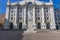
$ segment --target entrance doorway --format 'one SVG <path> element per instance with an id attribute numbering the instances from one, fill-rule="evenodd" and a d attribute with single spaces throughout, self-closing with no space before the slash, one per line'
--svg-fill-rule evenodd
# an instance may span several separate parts
<path id="1" fill-rule="evenodd" d="M 22 30 L 22 23 L 19 23 L 19 30 Z"/>
<path id="2" fill-rule="evenodd" d="M 58 26 L 56 26 L 57 31 L 58 30 Z"/>
<path id="3" fill-rule="evenodd" d="M 48 30 L 49 28 L 50 30 L 50 23 L 47 23 L 46 25 Z"/>
<path id="4" fill-rule="evenodd" d="M 10 29 L 13 29 L 13 23 L 10 23 Z"/>
<path id="5" fill-rule="evenodd" d="M 37 29 L 41 29 L 41 23 L 37 23 Z"/>

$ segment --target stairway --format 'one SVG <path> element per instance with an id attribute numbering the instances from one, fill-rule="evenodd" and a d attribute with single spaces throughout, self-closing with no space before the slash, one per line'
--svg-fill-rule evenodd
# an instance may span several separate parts
<path id="1" fill-rule="evenodd" d="M 36 29 L 38 30 L 34 30 L 38 33 L 41 33 L 50 32 L 54 30 L 44 29 L 46 30 L 40 29 Z"/>

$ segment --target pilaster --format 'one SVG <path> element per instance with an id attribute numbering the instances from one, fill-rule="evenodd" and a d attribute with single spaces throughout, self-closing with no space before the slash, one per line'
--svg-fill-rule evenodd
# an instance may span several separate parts
<path id="1" fill-rule="evenodd" d="M 35 6 L 33 6 L 33 29 L 36 29 L 35 17 L 36 16 L 35 13 Z"/>
<path id="2" fill-rule="evenodd" d="M 24 8 L 24 13 L 23 17 L 24 17 L 23 27 L 21 28 L 26 29 L 27 29 L 26 18 L 26 5 Z"/>
<path id="3" fill-rule="evenodd" d="M 45 19 L 44 16 L 45 18 L 44 11 L 44 6 L 42 6 L 42 18 L 41 29 L 46 29 Z"/>
<path id="4" fill-rule="evenodd" d="M 14 23 L 13 21 L 14 26 L 13 24 L 13 29 L 18 29 L 17 22 L 18 24 L 17 20 L 18 21 L 17 17 L 19 16 L 17 16 L 18 10 L 18 6 L 16 6 L 16 8 L 14 12 L 15 14 L 14 19 L 15 17 Z"/>
<path id="5" fill-rule="evenodd" d="M 9 16 L 10 10 L 10 6 L 7 6 L 6 9 L 6 13 L 5 20 L 4 29 L 9 29 L 9 24 L 10 26 L 9 22 L 10 24 L 9 20 Z"/>
<path id="6" fill-rule="evenodd" d="M 56 29 L 55 22 L 54 11 L 53 6 L 50 6 L 50 7 L 51 19 L 50 25 L 50 29 Z"/>

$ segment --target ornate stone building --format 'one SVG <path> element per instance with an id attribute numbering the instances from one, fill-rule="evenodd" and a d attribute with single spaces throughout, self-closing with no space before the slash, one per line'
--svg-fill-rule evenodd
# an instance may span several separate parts
<path id="1" fill-rule="evenodd" d="M 5 22 L 4 29 L 21 29 L 19 30 L 23 29 L 27 29 L 25 30 L 32 29 L 34 30 L 35 29 L 56 29 L 55 24 L 54 11 L 53 3 L 52 0 L 49 1 L 51 2 L 44 2 L 36 0 L 25 0 L 17 2 L 10 2 L 10 0 L 8 0 L 6 9 L 6 13 Z"/>
<path id="2" fill-rule="evenodd" d="M 56 28 L 57 30 L 60 29 L 60 9 L 58 8 L 57 8 L 53 11 L 55 11 L 55 18 Z"/>

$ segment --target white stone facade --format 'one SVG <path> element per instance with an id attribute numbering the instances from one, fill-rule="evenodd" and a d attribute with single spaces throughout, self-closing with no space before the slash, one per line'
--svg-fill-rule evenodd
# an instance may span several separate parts
<path id="1" fill-rule="evenodd" d="M 6 13 L 5 22 L 4 29 L 34 29 L 32 30 L 37 29 L 56 29 L 55 24 L 54 11 L 53 4 L 52 0 L 49 1 L 51 2 L 44 2 L 36 0 L 25 0 L 18 2 L 13 2 L 15 3 L 8 1 L 10 0 L 8 0 L 6 9 Z"/>

